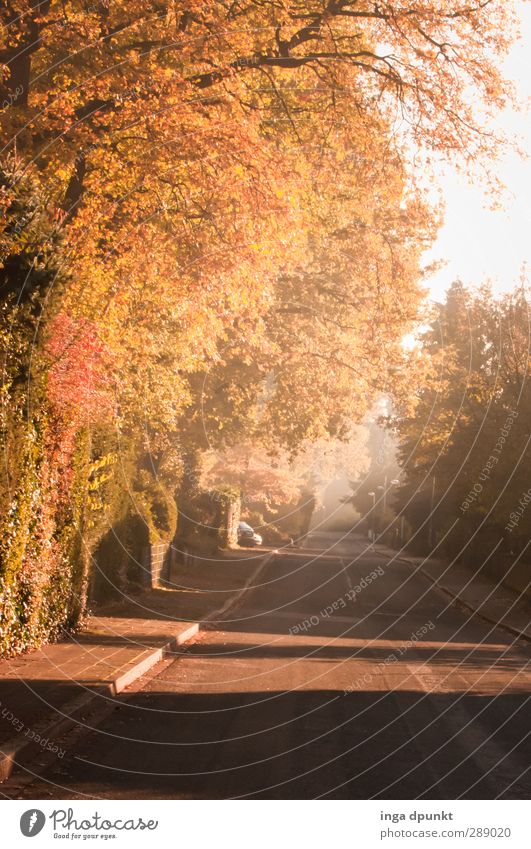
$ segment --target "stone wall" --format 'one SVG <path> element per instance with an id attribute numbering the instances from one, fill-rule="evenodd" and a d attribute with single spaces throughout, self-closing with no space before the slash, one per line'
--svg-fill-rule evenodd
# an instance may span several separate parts
<path id="1" fill-rule="evenodd" d="M 176 553 L 171 544 L 166 543 L 149 546 L 144 549 L 144 553 L 143 564 L 145 572 L 145 582 L 148 587 L 155 588 L 159 586 L 169 575 L 172 563 L 175 558 Z"/>

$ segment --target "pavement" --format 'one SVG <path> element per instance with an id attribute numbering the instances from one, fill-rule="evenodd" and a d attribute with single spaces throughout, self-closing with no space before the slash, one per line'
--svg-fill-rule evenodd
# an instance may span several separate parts
<path id="1" fill-rule="evenodd" d="M 469 568 L 456 564 L 449 565 L 441 560 L 405 558 L 410 562 L 416 565 L 419 570 L 451 598 L 487 621 L 500 626 L 516 636 L 531 642 L 531 610 L 530 595 L 531 581 L 528 585 L 526 594 L 517 592 L 492 578 L 483 574 L 475 573 Z"/>
<path id="2" fill-rule="evenodd" d="M 172 575 L 173 589 L 156 592 L 134 617 L 105 613 L 105 618 L 135 622 L 134 641 L 141 650 L 145 623 L 154 618 L 162 630 L 157 639 L 175 635 L 174 627 L 190 604 L 202 627 L 179 651 L 169 651 L 111 699 L 106 710 L 85 711 L 84 720 L 58 732 L 53 743 L 62 750 L 19 765 L 1 787 L 4 797 L 34 799 L 251 798 L 528 799 L 531 792 L 528 739 L 531 649 L 527 641 L 506 628 L 516 607 L 505 606 L 501 625 L 491 624 L 488 594 L 435 568 L 379 547 L 370 547 L 360 538 L 343 539 L 312 535 L 307 548 L 262 556 L 257 552 L 239 552 L 240 560 L 206 564 L 196 571 Z M 448 594 L 453 585 L 465 599 L 480 601 L 480 616 Z M 18 677 L 28 679 L 30 655 L 19 659 Z M 47 648 L 59 652 L 62 647 L 78 652 L 75 642 Z M 159 612 L 147 618 L 146 607 Z"/>
<path id="3" fill-rule="evenodd" d="M 62 756 L 56 738 L 99 704 L 112 703 L 116 696 L 166 656 L 178 653 L 184 644 L 194 638 L 202 623 L 221 613 L 245 587 L 257 566 L 269 553 L 263 549 L 257 554 L 246 550 L 231 552 L 213 559 L 196 557 L 187 568 L 176 568 L 166 588 L 147 591 L 103 608 L 88 618 L 82 631 L 41 649 L 0 662 L 0 781 L 7 779 L 16 765 L 44 752 Z"/>
<path id="4" fill-rule="evenodd" d="M 408 554 L 404 549 L 396 550 L 381 544 L 375 544 L 368 547 L 372 550 L 381 552 L 389 558 L 389 562 L 399 561 L 409 563 L 456 603 L 493 624 L 499 625 L 518 637 L 531 642 L 531 579 L 525 592 L 520 593 L 487 575 L 481 568 L 476 572 L 469 567 L 432 557 L 415 557 Z M 347 555 L 351 543 L 348 536 L 323 532 L 309 535 L 309 544 L 318 542 L 325 551 L 343 552 Z"/>

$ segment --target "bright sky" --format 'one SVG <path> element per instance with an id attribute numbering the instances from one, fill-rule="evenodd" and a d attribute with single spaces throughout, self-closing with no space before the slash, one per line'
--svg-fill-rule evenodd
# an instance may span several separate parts
<path id="1" fill-rule="evenodd" d="M 448 170 L 441 183 L 446 204 L 445 222 L 434 247 L 426 256 L 426 260 L 444 259 L 448 264 L 431 279 L 430 286 L 432 296 L 439 299 L 452 281 L 459 278 L 466 284 L 478 284 L 487 279 L 492 279 L 495 289 L 501 291 L 511 289 L 518 279 L 522 265 L 526 261 L 531 267 L 531 115 L 529 111 L 515 113 L 511 111 L 500 116 L 500 124 L 504 129 L 517 134 L 521 140 L 521 144 L 530 154 L 529 161 L 523 161 L 516 155 L 511 155 L 502 163 L 498 173 L 509 191 L 501 210 L 493 211 L 488 208 L 488 200 L 481 185 L 471 186 L 466 178 Z M 525 106 L 531 97 L 531 4 L 522 2 L 520 6 L 522 23 L 522 39 L 514 45 L 505 67 L 506 75 L 516 83 L 520 101 Z"/>

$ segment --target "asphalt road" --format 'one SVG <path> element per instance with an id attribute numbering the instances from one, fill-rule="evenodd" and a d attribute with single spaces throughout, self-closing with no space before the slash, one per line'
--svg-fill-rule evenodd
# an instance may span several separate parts
<path id="1" fill-rule="evenodd" d="M 121 695 L 119 706 L 102 718 L 94 731 L 66 739 L 67 756 L 49 766 L 16 794 L 28 798 L 400 798 L 527 798 L 531 795 L 529 734 L 530 646 L 455 607 L 410 565 L 381 552 L 367 551 L 363 539 L 342 544 L 324 536 L 310 539 L 313 552 L 272 555 L 254 584 L 220 624 L 204 633 L 179 658 L 163 661 L 145 681 Z"/>

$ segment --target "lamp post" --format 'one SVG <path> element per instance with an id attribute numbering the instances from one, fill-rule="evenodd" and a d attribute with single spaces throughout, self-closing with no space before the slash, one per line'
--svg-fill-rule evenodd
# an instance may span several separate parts
<path id="1" fill-rule="evenodd" d="M 377 523 L 380 525 L 380 523 L 383 531 L 385 524 L 385 514 L 386 498 L 387 480 L 387 476 L 384 479 L 384 486 L 380 485 L 376 487 L 377 490 L 382 492 L 383 496 L 382 500 L 381 517 L 381 522 Z"/>
<path id="2" fill-rule="evenodd" d="M 388 479 L 387 474 L 384 479 L 384 485 L 377 486 L 377 489 L 383 491 L 382 508 L 382 528 L 386 527 L 385 526 L 385 517 L 387 501 L 387 493 L 389 488 L 393 486 L 398 485 L 400 481 L 397 479 L 392 479 L 388 484 Z"/>
<path id="3" fill-rule="evenodd" d="M 386 487 L 385 485 L 384 498 L 384 508 L 383 506 L 384 514 L 384 523 L 385 521 L 385 510 L 387 503 L 387 477 L 385 480 Z M 389 482 L 389 489 L 393 486 L 397 486 L 400 482 L 397 478 L 393 478 L 393 480 Z"/>
<path id="4" fill-rule="evenodd" d="M 432 478 L 431 496 L 430 503 L 430 513 L 429 517 L 428 538 L 428 544 L 431 550 L 433 543 L 433 515 L 434 503 L 435 491 L 436 479 L 435 474 Z"/>
<path id="5" fill-rule="evenodd" d="M 371 542 L 374 542 L 374 533 L 375 511 L 375 497 L 376 495 L 374 491 L 371 491 L 367 493 L 372 498 L 373 502 L 371 515 L 370 530 L 370 536 Z"/>

